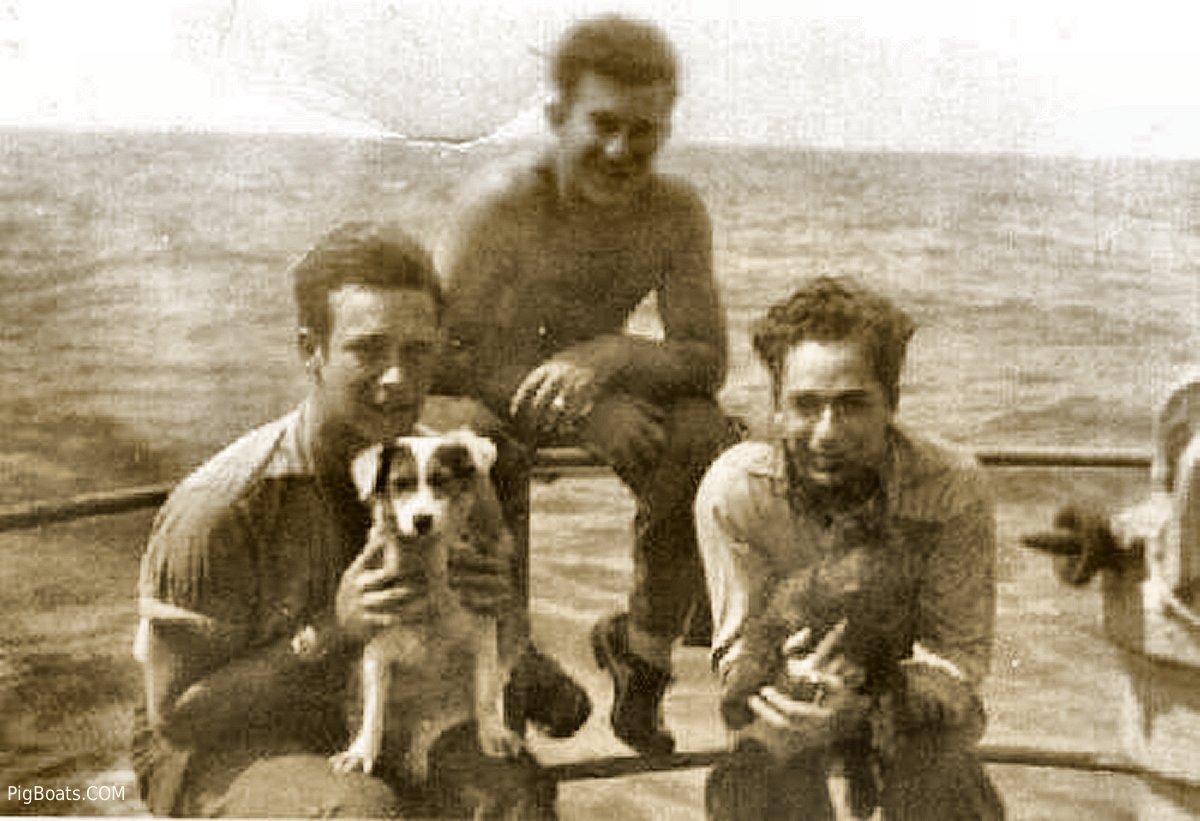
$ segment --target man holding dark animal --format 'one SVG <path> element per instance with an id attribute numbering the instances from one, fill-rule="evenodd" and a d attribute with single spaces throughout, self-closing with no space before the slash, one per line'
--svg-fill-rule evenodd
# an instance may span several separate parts
<path id="1" fill-rule="evenodd" d="M 708 464 L 737 434 L 713 400 L 725 373 L 726 332 L 712 271 L 710 220 L 692 185 L 654 170 L 655 158 L 668 137 L 678 87 L 676 58 L 672 46 L 655 26 L 615 15 L 577 23 L 559 42 L 551 59 L 555 95 L 546 108 L 555 143 L 544 155 L 497 168 L 467 197 L 444 248 L 440 268 L 447 277 L 450 383 L 481 399 L 528 445 L 581 443 L 611 466 L 636 497 L 634 580 L 627 611 L 597 623 L 591 636 L 596 659 L 614 678 L 613 730 L 620 739 L 643 754 L 669 753 L 675 741 L 662 723 L 661 702 L 671 678 L 673 644 L 692 625 L 707 644 L 707 611 L 691 513 L 695 487 Z M 662 341 L 625 334 L 625 324 L 637 305 L 653 294 L 666 336 Z"/>
<path id="2" fill-rule="evenodd" d="M 904 430 L 895 422 L 901 367 L 913 327 L 911 320 L 887 300 L 845 279 L 822 276 L 773 307 L 754 327 L 753 346 L 770 373 L 776 442 L 745 442 L 723 453 L 706 474 L 696 497 L 697 532 L 714 615 L 713 661 L 722 683 L 722 713 L 735 738 L 733 756 L 713 769 L 707 785 L 706 808 L 712 819 L 832 819 L 834 812 L 826 780 L 832 763 L 843 765 L 852 812 L 866 818 L 880 805 L 885 819 L 991 819 L 1003 817 L 1002 803 L 973 752 L 986 721 L 978 688 L 990 662 L 995 608 L 993 507 L 973 459 Z"/>
<path id="3" fill-rule="evenodd" d="M 406 504 L 425 505 L 409 532 L 377 528 L 368 541 L 372 515 L 350 475 L 355 454 L 415 433 L 441 344 L 442 293 L 427 254 L 402 232 L 368 224 L 347 224 L 326 235 L 292 270 L 299 315 L 299 345 L 311 380 L 308 396 L 298 409 L 238 440 L 179 485 L 159 513 L 142 565 L 139 587 L 140 622 L 135 652 L 145 669 L 146 704 L 138 717 L 134 748 L 135 768 L 146 804 L 156 814 L 255 816 L 331 816 L 553 818 L 553 789 L 518 740 L 526 715 L 512 731 L 497 725 L 494 618 L 511 606 L 509 557 L 498 544 L 507 537 L 494 502 L 485 505 L 492 445 L 471 437 L 471 466 L 453 446 L 422 439 L 392 447 L 434 453 L 422 462 L 428 498 L 409 499 L 380 482 L 378 510 Z M 451 670 L 455 647 L 480 648 L 484 683 L 492 688 L 478 733 L 466 723 L 410 745 L 420 757 L 404 757 L 405 740 L 383 738 L 382 747 L 349 742 L 347 718 L 356 693 L 345 685 L 365 646 L 375 648 L 366 659 L 391 663 L 404 658 Z M 526 652 L 509 687 L 544 687 L 545 664 Z M 447 706 L 444 677 L 425 688 L 444 718 L 458 708 L 472 715 L 469 696 Z M 390 551 L 438 548 L 437 561 L 404 562 Z M 422 540 L 465 528 L 467 550 Z M 416 468 L 397 455 L 393 467 L 411 473 L 395 487 L 417 491 Z M 461 515 L 437 506 L 459 505 L 457 494 L 472 497 Z M 366 676 L 367 700 L 395 693 L 369 690 L 377 679 Z M 410 678 L 393 683 L 420 692 L 410 664 Z M 490 622 L 492 635 L 475 630 Z"/>

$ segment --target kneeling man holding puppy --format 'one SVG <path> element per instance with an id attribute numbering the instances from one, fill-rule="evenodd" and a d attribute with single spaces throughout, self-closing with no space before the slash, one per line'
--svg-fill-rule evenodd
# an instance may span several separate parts
<path id="1" fill-rule="evenodd" d="M 913 323 L 889 301 L 843 278 L 821 277 L 803 286 L 755 324 L 753 346 L 770 373 L 776 439 L 735 445 L 712 464 L 696 496 L 697 533 L 712 605 L 714 629 L 713 660 L 722 682 L 722 714 L 735 735 L 734 755 L 712 771 L 707 785 L 707 811 L 711 819 L 831 819 L 835 816 L 826 780 L 832 765 L 845 766 L 853 813 L 866 818 L 880 805 L 885 819 L 995 819 L 1004 810 L 973 749 L 983 732 L 984 710 L 977 690 L 989 664 L 995 612 L 993 509 L 974 460 L 902 429 L 895 421 L 900 373 Z"/>

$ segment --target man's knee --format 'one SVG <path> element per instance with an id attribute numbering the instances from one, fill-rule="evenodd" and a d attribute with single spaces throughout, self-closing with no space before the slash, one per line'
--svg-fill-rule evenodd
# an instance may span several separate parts
<path id="1" fill-rule="evenodd" d="M 298 754 L 259 759 L 243 770 L 211 809 L 215 814 L 228 817 L 398 817 L 404 810 L 394 791 L 380 779 L 360 773 L 335 773 L 325 757 L 308 754 Z"/>
<path id="2" fill-rule="evenodd" d="M 827 785 L 825 767 L 821 756 L 801 757 L 785 764 L 778 763 L 766 749 L 757 743 L 742 741 L 726 759 L 713 766 L 705 786 L 706 817 L 712 821 L 757 821 L 761 819 L 780 819 L 784 821 L 832 821 L 834 813 Z"/>
<path id="3" fill-rule="evenodd" d="M 451 813 L 464 813 L 479 818 L 551 819 L 556 817 L 555 808 L 557 785 L 526 750 L 513 759 L 485 756 L 479 748 L 474 723 L 466 723 L 450 729 L 437 741 L 430 752 L 431 788 L 438 806 Z"/>
<path id="4" fill-rule="evenodd" d="M 697 465 L 704 468 L 722 451 L 742 438 L 740 426 L 726 415 L 715 400 L 702 397 L 678 399 L 664 408 L 666 412 L 664 425 L 667 441 L 667 455 L 670 460 L 677 463 Z"/>
<path id="5" fill-rule="evenodd" d="M 885 764 L 883 802 L 886 817 L 900 819 L 944 818 L 948 821 L 990 821 L 1004 818 L 1003 804 L 973 746 L 939 734 L 923 733 L 900 737 L 897 748 Z"/>

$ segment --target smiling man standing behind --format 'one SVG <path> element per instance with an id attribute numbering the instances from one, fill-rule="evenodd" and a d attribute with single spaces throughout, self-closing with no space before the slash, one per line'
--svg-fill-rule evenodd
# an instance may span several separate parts
<path id="1" fill-rule="evenodd" d="M 675 744 L 661 724 L 661 700 L 671 677 L 671 650 L 693 615 L 707 616 L 691 512 L 696 484 L 709 462 L 736 437 L 713 398 L 724 378 L 726 349 L 724 320 L 712 274 L 710 218 L 690 184 L 654 171 L 653 162 L 668 137 L 678 88 L 676 56 L 662 33 L 652 25 L 613 15 L 580 22 L 564 35 L 550 61 L 556 95 L 546 107 L 555 145 L 536 160 L 498 169 L 468 196 L 438 262 L 448 281 L 447 321 L 453 364 L 448 383 L 483 400 L 529 446 L 567 441 L 580 443 L 611 465 L 638 498 L 634 552 L 635 579 L 627 610 L 596 625 L 591 637 L 597 660 L 614 678 L 612 725 L 617 736 L 639 752 L 669 753 Z M 659 341 L 624 334 L 626 319 L 648 295 L 654 295 L 666 338 Z"/>

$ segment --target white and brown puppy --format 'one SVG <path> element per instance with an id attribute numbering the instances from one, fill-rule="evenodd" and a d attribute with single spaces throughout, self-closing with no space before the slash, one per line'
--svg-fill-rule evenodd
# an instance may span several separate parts
<path id="1" fill-rule="evenodd" d="M 452 726 L 474 718 L 482 751 L 489 756 L 516 756 L 523 742 L 504 722 L 503 693 L 513 662 L 499 650 L 496 618 L 480 616 L 465 609 L 449 584 L 448 563 L 454 550 L 494 551 L 511 556 L 512 547 L 488 473 L 497 456 L 493 442 L 464 430 L 443 435 L 406 437 L 362 451 L 352 462 L 352 476 L 361 496 L 371 504 L 373 521 L 365 550 L 380 552 L 383 567 L 401 579 L 420 580 L 428 587 L 426 618 L 384 630 L 368 640 L 362 660 L 362 723 L 348 749 L 330 758 L 335 770 L 372 772 L 385 755 L 395 771 L 422 782 L 428 778 L 428 753 L 436 738 Z"/>

